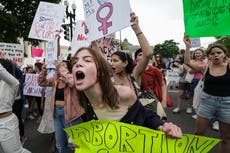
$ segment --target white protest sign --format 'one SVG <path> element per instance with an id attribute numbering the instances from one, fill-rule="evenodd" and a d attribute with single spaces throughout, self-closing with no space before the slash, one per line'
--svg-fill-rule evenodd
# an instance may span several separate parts
<path id="1" fill-rule="evenodd" d="M 39 86 L 37 81 L 38 79 L 38 74 L 26 74 L 25 79 L 25 84 L 23 89 L 23 93 L 24 95 L 28 95 L 32 96 L 41 97 L 41 93 L 42 87 Z"/>
<path id="2" fill-rule="evenodd" d="M 89 29 L 89 34 L 88 32 L 87 37 L 88 41 L 92 41 L 97 39 L 103 37 L 120 30 L 131 25 L 130 20 L 130 16 L 131 10 L 129 0 L 83 0 L 83 5 L 85 17 L 86 24 L 88 29 Z"/>
<path id="3" fill-rule="evenodd" d="M 196 48 L 201 46 L 201 43 L 200 38 L 193 38 L 189 39 L 191 40 L 191 46 L 192 48 Z"/>
<path id="4" fill-rule="evenodd" d="M 19 64 L 20 65 L 24 64 L 23 63 L 24 52 L 24 48 L 23 45 L 10 43 L 6 43 L 0 42 L 0 57 L 4 57 L 5 58 L 10 59 L 15 62 Z"/>
<path id="5" fill-rule="evenodd" d="M 46 42 L 45 56 L 45 60 L 46 68 L 55 68 L 55 65 L 53 64 L 56 59 L 57 61 L 57 41 L 59 40 L 54 40 Z"/>
<path id="6" fill-rule="evenodd" d="M 80 20 L 76 22 L 76 25 L 74 33 L 71 44 L 71 49 L 70 54 L 73 56 L 79 48 L 84 47 L 88 47 L 90 44 L 87 40 L 85 32 L 86 23 L 84 21 Z"/>
<path id="7" fill-rule="evenodd" d="M 49 41 L 47 40 L 52 40 L 56 39 L 56 35 L 59 34 L 61 26 L 65 13 L 65 7 L 66 6 L 57 4 L 45 2 L 40 2 L 33 21 L 29 34 L 29 38 L 44 40 Z"/>

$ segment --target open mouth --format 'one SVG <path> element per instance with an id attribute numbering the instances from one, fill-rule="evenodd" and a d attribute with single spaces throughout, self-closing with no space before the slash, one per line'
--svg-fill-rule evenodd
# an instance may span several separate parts
<path id="1" fill-rule="evenodd" d="M 79 81 L 84 79 L 85 78 L 85 74 L 81 71 L 77 71 L 76 74 L 76 79 Z"/>

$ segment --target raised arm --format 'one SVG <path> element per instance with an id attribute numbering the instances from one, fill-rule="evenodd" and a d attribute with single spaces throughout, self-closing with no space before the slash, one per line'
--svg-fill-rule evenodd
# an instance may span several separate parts
<path id="1" fill-rule="evenodd" d="M 190 54 L 191 42 L 189 36 L 185 34 L 184 37 L 184 39 L 183 40 L 186 46 L 184 57 L 184 63 L 192 68 L 193 70 L 198 71 L 202 73 L 204 73 L 205 69 L 205 66 L 198 66 L 200 65 L 193 63 L 195 62 L 191 62 L 190 58 Z"/>
<path id="2" fill-rule="evenodd" d="M 138 62 L 133 71 L 133 74 L 135 79 L 140 86 L 141 82 L 141 78 L 144 71 L 151 57 L 151 48 L 147 39 L 146 38 L 139 25 L 138 17 L 132 11 L 131 16 L 131 22 L 133 23 L 132 26 L 131 26 L 136 35 L 137 38 L 142 50 L 143 54 L 143 58 Z"/>
<path id="3" fill-rule="evenodd" d="M 10 87 L 14 88 L 18 88 L 19 84 L 19 81 L 6 70 L 1 64 L 0 62 L 0 80 L 2 80 L 7 83 Z"/>

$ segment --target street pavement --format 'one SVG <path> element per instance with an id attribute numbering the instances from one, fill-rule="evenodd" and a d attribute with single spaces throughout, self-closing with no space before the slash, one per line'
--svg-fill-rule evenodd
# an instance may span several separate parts
<path id="1" fill-rule="evenodd" d="M 49 139 L 49 134 L 40 134 L 37 130 L 39 124 L 36 119 L 34 120 L 26 120 L 25 123 L 25 132 L 27 137 L 27 141 L 25 142 L 24 147 L 31 151 L 33 153 L 48 153 L 48 148 L 50 144 Z M 191 114 L 186 114 L 186 109 L 188 102 L 188 100 L 184 100 L 182 105 L 182 109 L 180 113 L 178 114 L 173 114 L 172 111 L 176 103 L 177 95 L 178 94 L 177 89 L 172 89 L 174 90 L 169 90 L 169 94 L 172 99 L 174 102 L 174 106 L 166 109 L 166 112 L 168 116 L 168 121 L 172 122 L 180 127 L 185 134 L 194 134 L 195 120 L 193 119 Z M 218 138 L 218 132 L 211 129 L 211 124 L 210 127 L 206 132 L 206 136 L 211 137 Z M 218 148 L 218 144 L 209 152 L 212 153 L 217 153 Z M 2 153 L 1 151 L 0 149 L 0 153 Z"/>

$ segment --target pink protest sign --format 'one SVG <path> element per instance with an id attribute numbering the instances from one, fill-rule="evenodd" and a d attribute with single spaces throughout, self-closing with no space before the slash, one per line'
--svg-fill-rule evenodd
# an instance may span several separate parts
<path id="1" fill-rule="evenodd" d="M 48 41 L 49 40 L 55 40 L 60 31 L 61 25 L 62 22 L 64 17 L 65 11 L 65 6 L 57 4 L 45 2 L 40 2 L 33 21 L 30 31 L 29 36 L 29 38 L 44 40 Z"/>
<path id="2" fill-rule="evenodd" d="M 33 48 L 32 51 L 31 55 L 33 56 L 31 57 L 41 57 L 44 51 L 44 50 L 37 48 Z"/>
<path id="3" fill-rule="evenodd" d="M 89 28 L 89 34 L 88 32 L 87 37 L 88 41 L 92 41 L 118 31 L 131 25 L 130 20 L 130 14 L 131 10 L 129 0 L 83 0 L 83 4 L 86 23 L 88 30 Z"/>

